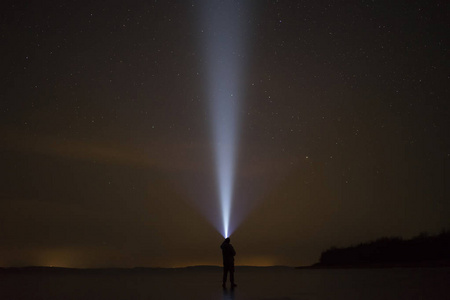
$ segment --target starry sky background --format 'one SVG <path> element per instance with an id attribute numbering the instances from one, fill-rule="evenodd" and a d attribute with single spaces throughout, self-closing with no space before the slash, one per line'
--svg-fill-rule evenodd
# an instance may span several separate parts
<path id="1" fill-rule="evenodd" d="M 86 267 L 183 266 L 197 264 L 221 264 L 220 244 L 223 238 L 209 221 L 219 217 L 213 209 L 216 204 L 210 122 L 199 16 L 201 1 L 63 1 L 2 2 L 0 12 L 0 75 L 0 266 L 43 265 Z M 243 30 L 248 47 L 245 59 L 234 211 L 242 222 L 232 236 L 238 265 L 307 265 L 318 261 L 321 251 L 333 246 L 345 246 L 386 236 L 411 237 L 425 231 L 433 234 L 450 227 L 450 110 L 449 1 L 360 1 L 250 1 L 248 12 L 240 16 L 247 25 Z"/>

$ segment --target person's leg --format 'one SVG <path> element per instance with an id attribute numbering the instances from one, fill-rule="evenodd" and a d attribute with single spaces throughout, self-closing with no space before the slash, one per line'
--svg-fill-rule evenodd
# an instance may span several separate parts
<path id="1" fill-rule="evenodd" d="M 238 285 L 235 284 L 234 277 L 234 266 L 231 266 L 230 269 L 230 278 L 231 286 L 232 288 Z"/>
<path id="2" fill-rule="evenodd" d="M 223 269 L 223 286 L 225 287 L 227 279 L 227 274 L 228 270 L 227 266 L 224 266 Z"/>

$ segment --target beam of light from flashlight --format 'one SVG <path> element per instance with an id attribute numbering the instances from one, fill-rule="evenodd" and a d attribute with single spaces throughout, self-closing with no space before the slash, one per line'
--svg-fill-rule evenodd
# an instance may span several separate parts
<path id="1" fill-rule="evenodd" d="M 222 228 L 219 230 L 224 237 L 228 237 L 235 228 L 230 224 L 231 216 L 236 159 L 236 149 L 238 140 L 240 89 L 244 54 L 243 23 L 243 6 L 237 1 L 226 1 L 208 0 L 203 2 L 203 8 L 202 31 L 204 35 L 206 73 L 208 77 L 208 96 L 210 103 L 210 112 L 216 169 L 216 173 L 222 221 Z"/>

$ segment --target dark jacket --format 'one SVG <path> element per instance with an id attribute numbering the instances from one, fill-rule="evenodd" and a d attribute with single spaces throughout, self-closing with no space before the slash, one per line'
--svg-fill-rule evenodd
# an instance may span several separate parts
<path id="1" fill-rule="evenodd" d="M 230 243 L 224 242 L 220 246 L 222 250 L 223 260 L 223 265 L 226 266 L 230 266 L 234 265 L 234 257 L 236 254 L 236 253 L 233 247 Z"/>

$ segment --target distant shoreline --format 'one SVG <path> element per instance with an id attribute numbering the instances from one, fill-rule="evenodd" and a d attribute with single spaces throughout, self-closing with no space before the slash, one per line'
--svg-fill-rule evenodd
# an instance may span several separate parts
<path id="1" fill-rule="evenodd" d="M 199 266 L 175 267 L 176 268 L 164 267 L 145 267 L 123 268 L 76 268 L 62 267 L 40 266 L 12 267 L 0 267 L 0 274 L 11 273 L 21 273 L 25 272 L 38 273 L 96 273 L 100 274 L 105 273 L 124 273 L 167 272 L 194 271 L 221 271 L 222 266 L 206 265 L 201 265 Z M 343 269 L 378 269 L 401 268 L 443 268 L 450 267 L 450 261 L 428 261 L 426 262 L 404 263 L 391 263 L 343 265 L 325 265 L 318 263 L 312 265 L 306 266 L 290 267 L 292 266 L 236 266 L 237 269 L 242 271 L 247 270 L 320 270 Z"/>
<path id="2" fill-rule="evenodd" d="M 362 264 L 345 264 L 327 265 L 319 263 L 314 264 L 309 266 L 302 266 L 294 268 L 296 269 L 376 269 L 399 268 L 431 268 L 450 267 L 450 261 L 446 260 L 447 261 L 428 261 L 418 262 L 400 263 L 402 262 L 396 263 L 384 263 Z"/>
<path id="3" fill-rule="evenodd" d="M 127 268 L 115 267 L 107 268 L 109 267 L 101 268 L 74 268 L 68 267 L 46 266 L 35 266 L 13 267 L 0 267 L 0 273 L 9 272 L 22 272 L 26 271 L 35 272 L 96 272 L 100 273 L 107 272 L 132 272 L 167 271 L 199 270 L 222 270 L 222 266 L 208 265 L 200 265 L 196 266 L 176 267 L 135 267 Z M 240 270 L 253 269 L 295 269 L 295 267 L 285 266 L 236 266 L 236 268 Z"/>

